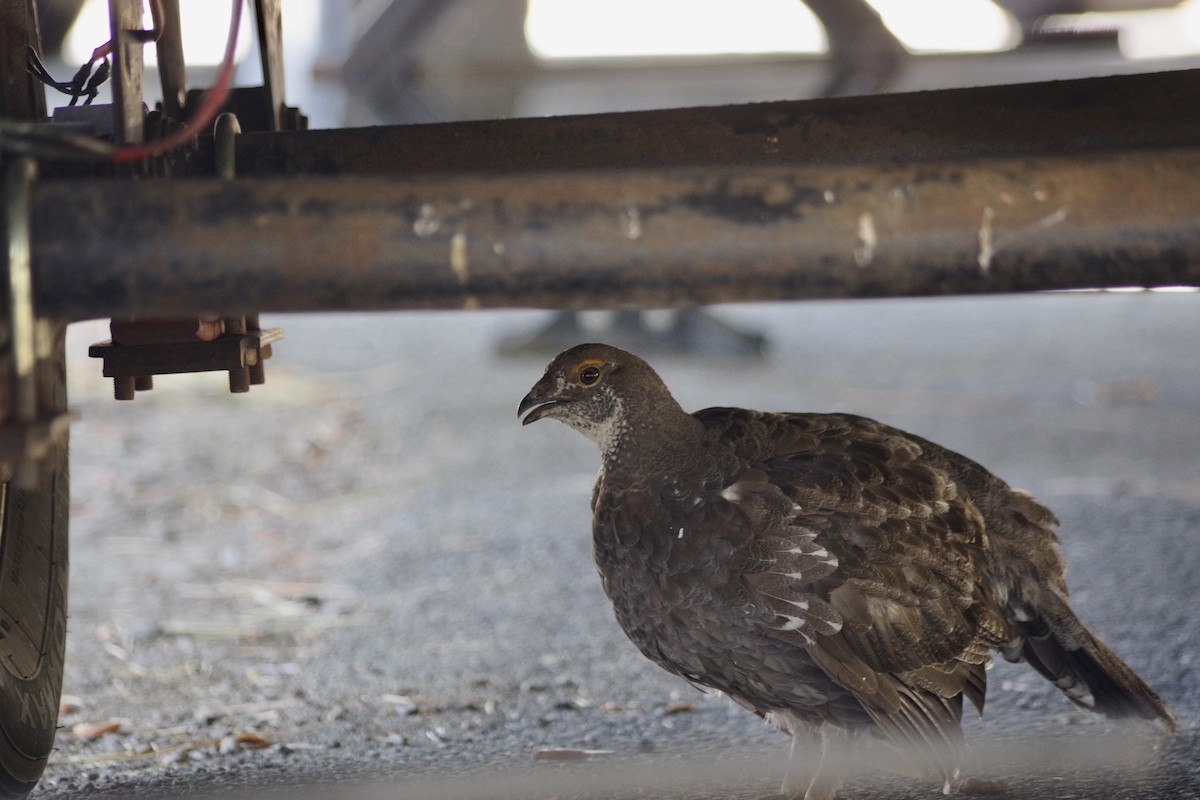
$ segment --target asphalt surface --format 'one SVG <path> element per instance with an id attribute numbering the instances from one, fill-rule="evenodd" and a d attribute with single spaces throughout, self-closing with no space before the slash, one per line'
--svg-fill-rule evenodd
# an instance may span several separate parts
<path id="1" fill-rule="evenodd" d="M 590 563 L 588 496 L 599 458 L 588 441 L 552 421 L 522 429 L 515 407 L 550 357 L 497 357 L 497 341 L 545 321 L 541 312 L 276 317 L 286 336 L 267 368 L 268 383 L 246 395 L 227 395 L 221 375 L 167 377 L 133 403 L 115 403 L 85 345 L 106 335 L 102 324 L 79 324 L 70 333 L 70 389 L 83 418 L 72 431 L 73 506 L 71 600 L 63 730 L 38 798 L 264 795 L 268 790 L 394 797 L 760 798 L 777 791 L 789 743 L 750 714 L 695 691 L 643 659 L 617 628 Z M 1085 621 L 1155 687 L 1179 715 L 1182 733 L 1126 732 L 1072 708 L 1029 669 L 1000 663 L 992 672 L 987 716 L 967 724 L 977 775 L 1005 780 L 1012 798 L 1200 797 L 1196 719 L 1200 718 L 1200 624 L 1193 610 L 1200 579 L 1200 354 L 1200 294 L 1102 294 L 744 306 L 716 309 L 721 318 L 768 335 L 770 351 L 761 361 L 697 356 L 652 358 L 685 407 L 740 405 L 777 410 L 850 411 L 880 418 L 968 454 L 1049 504 L 1060 517 L 1075 607 Z M 934 798 L 935 782 L 866 770 L 850 782 L 845 797 Z M 580 762 L 536 760 L 536 748 L 596 751 Z"/>

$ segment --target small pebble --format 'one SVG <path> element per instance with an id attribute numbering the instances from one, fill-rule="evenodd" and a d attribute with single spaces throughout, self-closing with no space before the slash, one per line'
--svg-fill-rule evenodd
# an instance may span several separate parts
<path id="1" fill-rule="evenodd" d="M 100 723 L 90 723 L 82 722 L 72 726 L 72 733 L 77 737 L 81 739 L 93 739 L 109 733 L 115 733 L 119 732 L 121 727 L 119 723 L 114 722 Z"/>

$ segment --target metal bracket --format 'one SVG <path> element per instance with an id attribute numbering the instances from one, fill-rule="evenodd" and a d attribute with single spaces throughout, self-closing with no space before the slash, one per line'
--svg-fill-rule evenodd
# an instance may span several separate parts
<path id="1" fill-rule="evenodd" d="M 113 378 L 115 399 L 133 400 L 137 392 L 153 389 L 153 375 L 214 371 L 228 371 L 230 392 L 245 393 L 251 386 L 265 383 L 264 361 L 272 355 L 271 343 L 282 338 L 282 328 L 261 330 L 257 313 L 239 316 L 177 319 L 114 319 L 109 323 L 113 339 L 92 345 L 89 349 L 89 356 L 103 359 L 103 376 Z M 233 180 L 236 174 L 235 139 L 241 131 L 237 115 L 227 112 L 219 115 L 214 123 L 214 173 L 223 180 Z"/>
<path id="2" fill-rule="evenodd" d="M 103 359 L 103 375 L 114 379 L 114 396 L 119 400 L 133 400 L 136 392 L 153 389 L 153 375 L 214 371 L 228 371 L 230 391 L 237 393 L 248 391 L 250 386 L 265 383 L 263 362 L 272 355 L 271 344 L 282 337 L 282 328 L 259 330 L 256 317 L 225 318 L 225 333 L 210 341 L 177 341 L 143 344 L 123 344 L 110 340 L 91 345 L 88 356 Z"/>
<path id="3" fill-rule="evenodd" d="M 4 288 L 6 296 L 7 340 L 8 381 L 11 388 L 7 419 L 0 426 L 0 471 L 6 476 L 15 475 L 21 484 L 33 480 L 36 470 L 28 469 L 45 456 L 65 434 L 71 422 L 79 416 L 73 412 L 44 414 L 40 411 L 36 370 L 38 358 L 49 354 L 39 353 L 39 331 L 45 328 L 35 315 L 32 297 L 31 220 L 31 192 L 38 171 L 32 158 L 19 158 L 11 163 L 4 177 L 3 200 L 7 246 L 4 264 Z"/>

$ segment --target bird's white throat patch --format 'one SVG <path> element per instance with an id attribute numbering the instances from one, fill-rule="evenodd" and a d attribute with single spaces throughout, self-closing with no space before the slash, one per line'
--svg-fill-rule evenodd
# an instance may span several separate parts
<path id="1" fill-rule="evenodd" d="M 581 418 L 572 419 L 571 423 L 574 428 L 598 445 L 603 455 L 607 455 L 613 451 L 623 436 L 627 434 L 630 427 L 625 412 L 624 401 L 618 396 L 611 396 L 611 411 L 600 421 Z"/>

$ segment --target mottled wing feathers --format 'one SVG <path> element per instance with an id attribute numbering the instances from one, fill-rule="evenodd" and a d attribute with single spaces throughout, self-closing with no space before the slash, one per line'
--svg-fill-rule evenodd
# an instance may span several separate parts
<path id="1" fill-rule="evenodd" d="M 1161 720 L 1172 732 L 1178 728 L 1173 714 L 1150 687 L 1082 624 L 1068 605 L 1068 593 L 1064 578 L 1065 567 L 1053 529 L 1059 524 L 1053 513 L 1027 493 L 1013 489 L 972 460 L 912 435 L 929 458 L 962 485 L 986 520 L 989 543 L 989 577 L 996 586 L 997 600 L 1008 620 L 1007 635 L 998 647 L 1008 660 L 1023 660 L 1056 685 L 1073 703 L 1113 717 Z"/>
<path id="2" fill-rule="evenodd" d="M 757 556 L 755 570 L 743 576 L 746 582 L 766 603 L 775 614 L 774 634 L 780 638 L 802 646 L 814 645 L 819 637 L 834 634 L 842 629 L 842 617 L 830 604 L 816 595 L 812 589 L 813 582 L 831 574 L 837 569 L 838 559 L 816 539 L 817 531 L 796 526 L 781 526 L 755 542 L 755 552 Z"/>
<path id="3" fill-rule="evenodd" d="M 765 414 L 737 409 L 706 409 L 695 416 L 747 463 L 747 479 L 739 478 L 725 495 L 745 509 L 754 525 L 771 527 L 758 533 L 758 561 L 744 579 L 775 610 L 777 635 L 807 647 L 814 661 L 838 684 L 854 693 L 883 730 L 903 742 L 941 741 L 956 744 L 963 693 L 981 709 L 985 692 L 984 668 L 988 649 L 1004 642 L 1008 634 L 980 575 L 987 542 L 982 516 L 947 472 L 926 462 L 922 443 L 877 422 L 845 415 Z M 781 494 L 784 506 L 754 497 L 757 492 Z M 771 520 L 783 508 L 783 524 Z"/>

